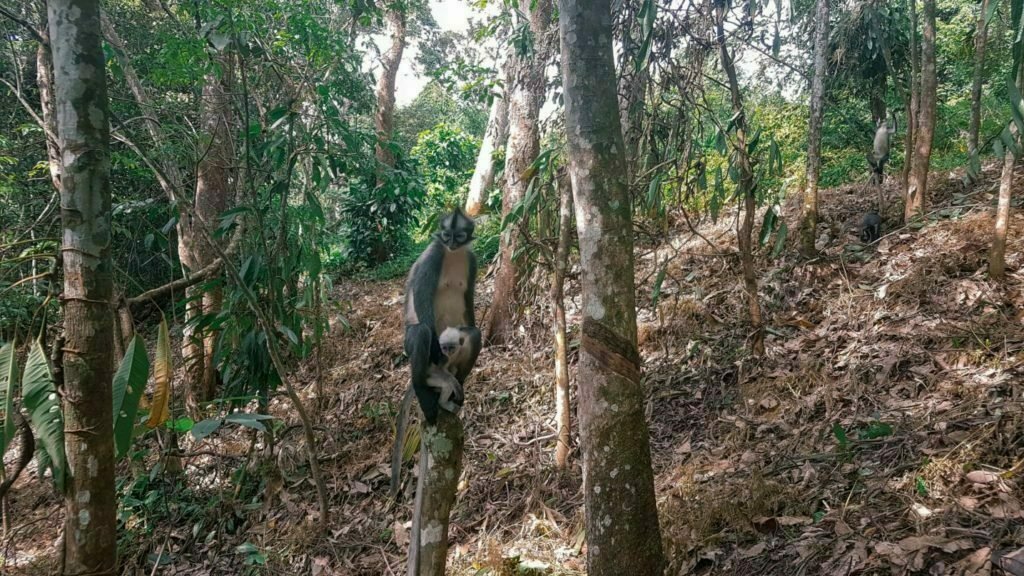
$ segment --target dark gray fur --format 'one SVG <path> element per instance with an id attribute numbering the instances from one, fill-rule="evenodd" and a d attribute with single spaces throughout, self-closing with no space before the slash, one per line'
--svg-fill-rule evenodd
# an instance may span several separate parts
<path id="1" fill-rule="evenodd" d="M 481 335 L 475 324 L 474 302 L 477 267 L 475 256 L 469 247 L 475 225 L 471 219 L 457 209 L 441 219 L 439 231 L 411 268 L 406 285 L 406 302 L 403 308 L 405 323 L 404 350 L 410 361 L 410 387 L 406 390 L 397 415 L 395 444 L 392 451 L 391 495 L 397 496 L 402 452 L 408 415 L 414 393 L 419 403 L 427 424 L 435 424 L 440 409 L 438 390 L 427 383 L 432 368 L 444 368 L 448 363 L 440 348 L 439 335 L 447 326 L 437 326 L 434 303 L 445 259 L 450 253 L 463 247 L 468 253 L 468 275 L 459 329 L 466 335 L 471 349 L 465 362 L 453 368 L 452 372 L 459 385 L 454 396 L 456 404 L 461 405 L 464 400 L 462 386 L 476 362 L 481 348 Z M 417 318 L 410 318 L 409 298 Z M 461 239 L 456 237 L 460 232 L 465 234 Z"/>
<path id="2" fill-rule="evenodd" d="M 860 238 L 862 242 L 870 244 L 875 242 L 881 237 L 881 216 L 873 210 L 864 215 L 862 222 Z"/>

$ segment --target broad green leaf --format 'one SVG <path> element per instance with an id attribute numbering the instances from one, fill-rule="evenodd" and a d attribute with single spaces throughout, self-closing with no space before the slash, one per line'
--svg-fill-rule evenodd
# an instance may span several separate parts
<path id="1" fill-rule="evenodd" d="M 221 418 L 209 418 L 196 423 L 195 423 L 191 430 L 191 433 L 196 441 L 200 441 L 207 437 L 218 429 L 223 424 L 224 420 Z"/>
<path id="2" fill-rule="evenodd" d="M 40 469 L 50 468 L 58 491 L 64 493 L 66 469 L 63 416 L 48 362 L 40 341 L 36 340 L 33 345 L 28 356 L 23 376 L 23 400 L 25 408 L 29 414 L 41 454 L 39 461 Z"/>
<path id="3" fill-rule="evenodd" d="M 261 431 L 265 431 L 266 427 L 261 421 L 272 420 L 273 416 L 268 415 L 237 412 L 227 415 L 224 419 L 224 421 L 252 428 Z"/>
<path id="4" fill-rule="evenodd" d="M 17 361 L 15 354 L 15 343 L 11 342 L 0 348 L 0 460 L 16 433 L 13 415 L 13 397 L 16 393 L 18 372 Z"/>
<path id="5" fill-rule="evenodd" d="M 134 425 L 141 397 L 148 379 L 149 365 L 144 343 L 136 334 L 131 341 L 119 368 L 113 379 L 115 455 L 119 459 L 126 454 L 133 438 Z"/>
<path id="6" fill-rule="evenodd" d="M 158 427 L 169 419 L 170 380 L 172 371 L 170 346 L 167 323 L 164 317 L 160 324 L 154 364 L 154 394 L 150 414 L 146 424 L 151 429 Z"/>

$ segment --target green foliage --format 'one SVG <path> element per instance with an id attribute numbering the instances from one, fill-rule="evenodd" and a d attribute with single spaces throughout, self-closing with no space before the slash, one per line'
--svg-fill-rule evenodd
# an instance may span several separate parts
<path id="1" fill-rule="evenodd" d="M 18 369 L 14 343 L 10 342 L 0 347 L 0 462 L 15 434 L 13 398 L 17 389 Z"/>
<path id="2" fill-rule="evenodd" d="M 114 426 L 115 455 L 118 460 L 128 453 L 134 433 L 139 402 L 147 383 L 149 371 L 149 364 L 144 343 L 139 336 L 135 334 L 129 345 L 112 381 Z"/>
<path id="3" fill-rule="evenodd" d="M 432 129 L 439 124 L 445 124 L 481 139 L 487 127 L 488 111 L 481 104 L 471 104 L 457 100 L 451 96 L 436 82 L 430 82 L 410 104 L 396 111 L 395 118 L 395 140 L 403 150 L 410 151 L 417 141 L 419 134 Z"/>
<path id="4" fill-rule="evenodd" d="M 417 143 L 411 151 L 411 157 L 418 165 L 425 187 L 426 195 L 420 213 L 420 222 L 431 222 L 435 216 L 463 203 L 468 192 L 469 182 L 472 176 L 480 141 L 467 134 L 460 128 L 442 122 L 430 130 L 420 133 Z M 428 235 L 433 230 L 426 230 Z"/>
<path id="5" fill-rule="evenodd" d="M 24 407 L 30 415 L 33 430 L 37 439 L 38 451 L 37 456 L 40 471 L 50 468 L 57 491 L 63 494 L 67 467 L 64 443 L 64 427 L 63 416 L 48 362 L 40 341 L 36 340 L 31 347 L 22 378 Z"/>
<path id="6" fill-rule="evenodd" d="M 424 189 L 422 181 L 409 162 L 400 156 L 394 169 L 385 174 L 379 186 L 375 185 L 376 177 L 372 172 L 365 172 L 350 181 L 347 191 L 343 194 L 340 208 L 343 216 L 342 235 L 345 245 L 342 256 L 354 265 L 369 265 L 385 261 L 408 242 L 416 211 L 423 201 Z"/>

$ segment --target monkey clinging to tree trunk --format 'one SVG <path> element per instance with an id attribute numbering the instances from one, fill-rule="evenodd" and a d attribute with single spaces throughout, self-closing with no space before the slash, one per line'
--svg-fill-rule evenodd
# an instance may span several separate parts
<path id="1" fill-rule="evenodd" d="M 392 454 L 392 473 L 391 494 L 396 496 L 398 489 L 398 475 L 408 413 L 414 392 L 427 423 L 435 424 L 440 407 L 440 392 L 447 380 L 442 373 L 447 369 L 449 378 L 453 376 L 456 400 L 462 403 L 462 385 L 475 363 L 481 348 L 481 335 L 475 324 L 474 299 L 477 266 L 475 256 L 469 246 L 475 227 L 474 221 L 457 209 L 442 218 L 439 231 L 435 233 L 431 243 L 412 266 L 406 284 L 404 315 L 405 332 L 404 347 L 410 361 L 411 384 L 403 399 L 397 416 L 395 445 Z M 440 338 L 450 328 L 456 328 L 460 341 L 459 349 L 451 348 L 452 358 L 445 355 Z"/>

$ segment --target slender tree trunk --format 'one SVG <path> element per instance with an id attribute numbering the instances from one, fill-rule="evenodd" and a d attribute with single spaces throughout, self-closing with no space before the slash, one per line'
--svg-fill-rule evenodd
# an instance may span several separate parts
<path id="1" fill-rule="evenodd" d="M 57 134 L 53 88 L 53 69 L 49 47 L 40 43 L 36 51 L 37 79 L 37 84 L 39 91 L 42 118 L 47 130 L 52 134 Z M 51 182 L 56 190 L 60 191 L 60 151 L 57 143 L 47 136 L 46 145 Z M 49 35 L 46 29 L 39 32 Z"/>
<path id="2" fill-rule="evenodd" d="M 733 59 L 726 45 L 724 26 L 725 16 L 724 6 L 720 3 L 716 5 L 717 18 L 716 23 L 721 64 L 728 80 L 734 117 L 735 140 L 733 144 L 734 161 L 739 174 L 738 191 L 744 202 L 743 217 L 737 235 L 745 290 L 747 294 L 749 315 L 753 333 L 751 337 L 751 351 L 756 356 L 762 356 L 764 352 L 764 330 L 758 296 L 758 287 L 753 256 L 753 232 L 756 203 L 752 162 L 749 155 L 746 134 L 745 110 Z"/>
<path id="3" fill-rule="evenodd" d="M 222 55 L 215 60 L 220 72 L 211 72 L 206 75 L 201 98 L 201 126 L 209 141 L 198 162 L 194 206 L 195 212 L 201 217 L 201 221 L 214 225 L 218 222 L 220 214 L 229 208 L 234 197 L 235 167 L 235 152 L 232 136 L 233 132 L 232 87 L 233 68 L 231 55 Z M 214 362 L 214 351 L 217 334 L 211 329 L 202 334 L 194 334 L 194 323 L 199 316 L 217 314 L 221 309 L 222 291 L 220 285 L 204 288 L 193 286 L 187 289 L 186 320 L 183 341 L 183 358 L 188 376 L 187 403 L 194 412 L 198 404 L 216 397 L 217 377 Z M 179 244 L 179 260 L 193 273 L 205 268 L 217 258 L 216 252 L 205 240 L 206 236 L 193 228 L 202 225 L 199 221 L 193 221 L 189 214 L 183 214 L 178 222 Z"/>
<path id="4" fill-rule="evenodd" d="M 568 265 L 573 206 L 572 188 L 567 171 L 559 171 L 558 184 L 560 199 L 560 213 L 557 250 L 554 259 L 554 270 L 551 291 L 551 296 L 554 312 L 555 370 L 555 418 L 557 429 L 557 442 L 555 456 L 556 468 L 565 469 L 570 449 L 570 437 L 571 429 L 568 358 L 566 341 L 567 331 L 564 298 L 564 282 Z"/>
<path id="5" fill-rule="evenodd" d="M 1016 159 L 1012 150 L 1007 147 L 1004 157 L 1004 164 L 1001 176 L 993 240 L 989 255 L 989 274 L 992 279 L 1003 279 L 1005 271 L 1005 252 L 1011 199 L 1014 180 L 1014 171 L 1016 163 Z"/>
<path id="6" fill-rule="evenodd" d="M 910 175 L 906 197 L 905 216 L 907 220 L 916 215 L 923 215 L 927 205 L 927 185 L 935 123 L 937 82 L 936 73 L 936 48 L 935 43 L 936 21 L 936 11 L 935 0 L 923 0 L 923 30 L 921 52 L 921 78 L 920 105 L 915 133 L 914 162 Z"/>
<path id="7" fill-rule="evenodd" d="M 821 159 L 821 133 L 823 120 L 824 88 L 824 81 L 827 71 L 829 24 L 829 0 L 817 0 L 815 19 L 814 54 L 814 72 L 811 86 L 807 166 L 807 184 L 804 191 L 803 206 L 803 220 L 801 230 L 802 251 L 807 258 L 815 254 L 816 231 L 818 216 L 818 194 Z"/>
<path id="8" fill-rule="evenodd" d="M 507 94 L 495 95 L 491 106 L 486 133 L 479 151 L 465 206 L 465 211 L 469 216 L 474 217 L 482 213 L 486 205 L 488 193 L 494 182 L 495 169 L 493 156 L 495 151 L 501 149 L 507 142 L 509 129 L 508 106 Z"/>
<path id="9" fill-rule="evenodd" d="M 909 187 L 911 171 L 913 167 L 915 142 L 917 131 L 917 121 L 920 104 L 919 44 L 917 29 L 917 13 L 916 6 L 917 0 L 908 0 L 909 4 L 910 34 L 910 85 L 907 115 L 907 125 L 905 145 L 905 159 L 902 177 L 902 184 L 905 190 Z"/>
<path id="10" fill-rule="evenodd" d="M 451 510 L 454 504 L 462 466 L 464 431 L 462 423 L 458 416 L 446 411 L 441 411 L 436 426 L 425 426 L 420 453 L 420 476 L 417 484 L 415 508 L 419 513 L 418 518 L 414 518 L 407 569 L 407 576 L 444 576 L 448 547 L 448 531 Z"/>
<path id="11" fill-rule="evenodd" d="M 644 414 L 644 394 L 640 374 L 641 360 L 637 349 L 631 208 L 625 177 L 625 158 L 615 87 L 610 0 L 561 0 L 559 6 L 567 147 L 581 257 L 582 307 L 582 336 L 578 379 L 579 415 L 583 460 L 588 574 L 592 576 L 661 575 L 664 563 L 653 482 L 648 432 Z"/>
<path id="12" fill-rule="evenodd" d="M 506 156 L 502 212 L 505 217 L 524 199 L 529 183 L 528 169 L 538 156 L 540 144 L 539 137 L 539 112 L 545 96 L 545 66 L 552 11 L 550 0 L 520 0 L 520 8 L 524 13 L 529 9 L 530 27 L 534 41 L 533 50 L 528 54 L 512 54 L 509 63 L 509 131 Z M 528 225 L 526 214 L 502 235 L 499 266 L 495 279 L 492 300 L 485 322 L 486 341 L 492 345 L 500 345 L 506 342 L 519 308 L 517 293 L 522 273 L 516 258 L 520 243 L 520 230 Z"/>
<path id="13" fill-rule="evenodd" d="M 645 94 L 648 83 L 648 74 L 646 68 L 637 71 L 637 60 L 642 57 L 640 53 L 642 38 L 642 22 L 638 19 L 644 0 L 625 0 L 620 10 L 619 29 L 622 51 L 619 65 L 617 91 L 628 170 L 631 175 L 636 174 L 643 128 L 642 125 Z"/>
<path id="14" fill-rule="evenodd" d="M 378 139 L 376 149 L 377 160 L 388 167 L 394 167 L 395 157 L 389 146 L 392 137 L 395 102 L 395 89 L 397 76 L 406 43 L 406 15 L 404 9 L 389 2 L 386 10 L 385 17 L 391 36 L 391 46 L 381 57 L 382 70 L 377 87 L 377 105 L 375 124 Z"/>
<path id="15" fill-rule="evenodd" d="M 116 504 L 114 485 L 114 456 L 111 381 L 112 377 L 113 319 L 110 303 L 112 294 L 111 213 L 108 106 L 98 0 L 48 0 L 48 18 L 54 69 L 55 107 L 62 164 L 61 175 L 61 212 L 64 230 L 62 252 L 64 275 L 63 301 L 65 342 L 63 352 L 65 438 L 69 475 L 65 488 L 65 540 L 63 559 L 65 574 L 114 575 L 117 567 Z"/>
<path id="16" fill-rule="evenodd" d="M 975 50 L 971 97 L 971 115 L 968 134 L 968 153 L 973 158 L 978 152 L 978 148 L 981 117 L 981 102 L 984 79 L 985 52 L 987 40 L 987 26 L 986 17 L 990 0 L 981 0 L 975 34 L 974 43 Z"/>

